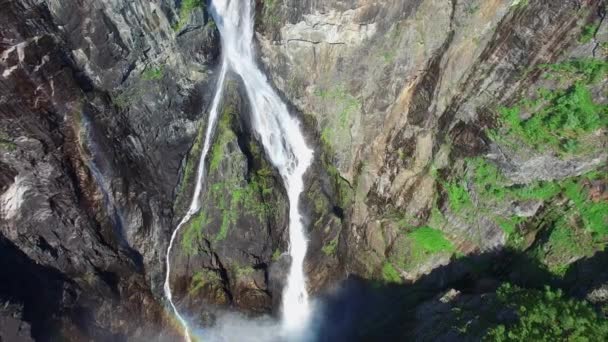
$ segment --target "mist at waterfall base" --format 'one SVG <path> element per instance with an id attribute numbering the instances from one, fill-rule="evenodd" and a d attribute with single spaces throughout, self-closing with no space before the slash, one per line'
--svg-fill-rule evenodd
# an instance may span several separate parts
<path id="1" fill-rule="evenodd" d="M 391 315 L 394 310 L 395 294 L 388 291 L 374 289 L 370 283 L 358 278 L 350 278 L 317 298 L 312 299 L 310 303 L 310 317 L 305 329 L 300 330 L 296 335 L 285 335 L 281 320 L 270 316 L 250 317 L 238 312 L 227 311 L 217 312 L 213 325 L 205 328 L 197 328 L 194 324 L 190 325 L 192 337 L 204 342 L 348 342 L 361 340 L 360 333 L 370 321 L 381 321 L 383 316 Z M 191 317 L 193 322 L 196 317 Z"/>

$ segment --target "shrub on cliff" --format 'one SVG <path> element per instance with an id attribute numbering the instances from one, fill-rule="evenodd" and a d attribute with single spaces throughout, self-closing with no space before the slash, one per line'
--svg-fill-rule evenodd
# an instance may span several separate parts
<path id="1" fill-rule="evenodd" d="M 543 291 L 524 289 L 508 284 L 503 284 L 497 291 L 499 301 L 509 307 L 515 309 L 518 315 L 518 320 L 508 325 L 500 325 L 489 330 L 485 339 L 491 341 L 595 341 L 608 340 L 608 320 L 600 316 L 587 302 L 565 297 L 560 290 L 553 290 L 547 287 Z"/>

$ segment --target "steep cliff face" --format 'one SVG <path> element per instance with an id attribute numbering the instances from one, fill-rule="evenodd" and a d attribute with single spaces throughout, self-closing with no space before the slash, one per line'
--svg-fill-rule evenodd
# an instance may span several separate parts
<path id="1" fill-rule="evenodd" d="M 352 318 L 351 326 L 360 326 L 370 338 L 451 338 L 455 330 L 429 331 L 453 307 L 469 308 L 502 280 L 541 285 L 547 277 L 581 297 L 599 291 L 606 277 L 590 277 L 600 266 L 608 233 L 606 184 L 608 33 L 605 1 L 467 0 L 318 1 L 257 0 L 256 40 L 261 64 L 292 110 L 305 123 L 307 138 L 316 151 L 302 200 L 310 244 L 305 266 L 311 292 L 339 305 L 343 300 L 325 292 L 349 275 L 373 281 L 371 288 L 354 286 L 354 302 L 373 292 L 360 307 L 365 315 Z M 220 53 L 219 34 L 204 1 L 58 1 L 5 0 L 0 15 L 0 249 L 3 271 L 0 276 L 0 337 L 7 339 L 134 340 L 176 340 L 162 294 L 168 237 L 185 212 L 192 195 Z M 256 314 L 277 310 L 287 265 L 287 199 L 279 174 L 272 168 L 248 122 L 249 107 L 239 79 L 230 74 L 211 151 L 201 200 L 203 207 L 178 236 L 171 277 L 176 304 L 199 324 L 211 324 L 215 309 L 234 308 Z M 534 272 L 521 271 L 515 266 L 531 264 Z M 461 287 L 443 297 L 447 285 Z M 355 333 L 342 331 L 336 337 L 345 338 Z"/>
<path id="2" fill-rule="evenodd" d="M 165 330 L 161 288 L 164 266 L 161 262 L 172 224 L 173 191 L 178 181 L 181 164 L 197 131 L 196 127 L 206 103 L 206 83 L 214 77 L 209 69 L 218 53 L 218 35 L 201 6 L 185 10 L 167 2 L 122 2 L 4 1 L 2 5 L 1 46 L 1 167 L 2 171 L 1 224 L 4 267 L 2 300 L 22 307 L 22 318 L 31 325 L 32 337 L 41 340 L 53 340 L 55 335 L 76 339 L 122 339 L 128 336 L 145 340 Z"/>
<path id="3" fill-rule="evenodd" d="M 536 196 L 489 199 L 474 191 L 474 159 L 483 166 L 497 167 L 504 188 L 531 187 L 538 181 L 561 181 L 605 166 L 606 39 L 605 5 L 602 1 L 565 2 L 506 1 L 394 1 L 383 3 L 360 1 L 322 2 L 263 1 L 259 9 L 261 58 L 276 84 L 310 120 L 310 125 L 325 156 L 338 169 L 340 178 L 349 185 L 350 200 L 346 207 L 339 247 L 342 263 L 349 272 L 372 277 L 392 276 L 399 281 L 413 281 L 437 266 L 447 264 L 454 253 L 481 253 L 506 246 L 512 232 L 504 228 L 502 220 L 513 220 L 518 229 L 549 204 L 551 197 Z M 558 121 L 554 103 L 568 101 L 562 91 L 577 86 L 594 101 L 591 117 L 598 122 L 588 128 L 551 126 L 550 120 Z M 538 113 L 557 141 L 557 147 L 538 148 L 539 141 L 523 138 L 507 123 L 502 107 L 519 108 L 522 122 Z M 426 238 L 445 242 L 443 247 L 432 246 L 426 251 L 417 248 Z M 587 79 L 592 64 L 597 64 L 596 80 Z M 568 142 L 588 147 L 564 152 Z M 563 130 L 584 130 L 569 140 Z M 458 196 L 466 197 L 468 207 L 459 206 Z M 522 106 L 523 100 L 536 101 L 534 105 Z M 549 94 L 543 99 L 553 104 L 542 103 L 542 91 Z M 417 226 L 431 229 L 418 231 Z"/>

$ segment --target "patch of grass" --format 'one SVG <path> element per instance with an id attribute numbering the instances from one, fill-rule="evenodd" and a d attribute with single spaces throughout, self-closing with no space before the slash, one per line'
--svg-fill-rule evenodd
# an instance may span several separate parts
<path id="1" fill-rule="evenodd" d="M 3 132 L 0 132 L 0 149 L 8 151 L 14 151 L 17 147 L 15 143 L 11 140 L 7 134 Z"/>
<path id="2" fill-rule="evenodd" d="M 336 115 L 329 116 L 329 122 L 325 124 L 321 134 L 321 141 L 326 145 L 331 147 L 337 144 L 350 143 L 350 129 L 353 119 L 353 114 L 363 106 L 360 101 L 349 93 L 344 86 L 340 85 L 329 89 L 317 89 L 314 94 L 321 100 L 326 107 L 332 108 L 336 113 Z"/>
<path id="3" fill-rule="evenodd" d="M 264 24 L 273 27 L 279 24 L 280 18 L 279 8 L 281 0 L 263 0 L 263 4 L 262 17 Z"/>
<path id="4" fill-rule="evenodd" d="M 217 284 L 222 282 L 222 279 L 216 271 L 206 269 L 201 271 L 197 271 L 192 277 L 192 278 L 188 292 L 190 296 L 196 295 L 205 285 L 210 284 Z"/>
<path id="5" fill-rule="evenodd" d="M 583 225 L 586 230 L 600 236 L 608 236 L 608 201 L 602 201 L 594 202 L 589 199 L 589 194 L 581 182 L 577 182 L 570 180 L 565 183 L 565 194 L 574 204 L 574 206 L 578 213 Z"/>
<path id="6" fill-rule="evenodd" d="M 543 290 L 525 289 L 508 284 L 503 284 L 497 291 L 497 297 L 502 304 L 516 311 L 518 317 L 516 321 L 507 325 L 500 324 L 490 329 L 484 339 L 488 341 L 599 341 L 608 340 L 608 321 L 605 317 L 601 317 L 587 302 L 565 297 L 561 290 L 553 290 L 547 287 Z"/>
<path id="7" fill-rule="evenodd" d="M 581 35 L 579 38 L 579 42 L 583 44 L 589 43 L 593 40 L 596 33 L 599 27 L 599 23 L 592 23 L 594 24 L 590 24 L 583 27 Z"/>
<path id="8" fill-rule="evenodd" d="M 272 261 L 276 261 L 275 262 L 279 260 L 281 256 L 282 253 L 281 252 L 279 248 L 278 248 L 274 250 L 272 257 Z"/>
<path id="9" fill-rule="evenodd" d="M 179 11 L 178 20 L 174 25 L 173 28 L 176 32 L 180 31 L 183 27 L 188 21 L 191 14 L 196 8 L 201 8 L 205 6 L 205 2 L 201 0 L 182 0 Z"/>
<path id="10" fill-rule="evenodd" d="M 215 242 L 222 241 L 227 237 L 230 227 L 235 224 L 239 216 L 245 214 L 257 217 L 261 222 L 271 209 L 262 199 L 264 194 L 268 194 L 272 189 L 266 176 L 257 172 L 249 182 L 244 182 L 234 179 L 227 180 L 213 184 L 211 188 L 211 197 L 217 207 L 221 212 L 222 218 L 220 229 L 215 238 Z"/>
<path id="11" fill-rule="evenodd" d="M 513 0 L 511 7 L 513 7 L 517 9 L 525 9 L 529 4 L 529 0 Z"/>
<path id="12" fill-rule="evenodd" d="M 211 148 L 209 166 L 210 172 L 216 171 L 219 167 L 224 156 L 224 151 L 225 147 L 229 142 L 235 140 L 236 136 L 231 127 L 235 113 L 235 109 L 231 106 L 226 106 L 221 115 L 217 130 L 218 134 Z"/>
<path id="13" fill-rule="evenodd" d="M 548 200 L 560 192 L 562 188 L 555 182 L 546 182 L 540 181 L 524 186 L 517 186 L 509 185 L 507 181 L 494 164 L 488 162 L 482 158 L 472 158 L 467 161 L 467 165 L 474 170 L 473 178 L 475 189 L 483 201 L 490 202 L 508 200 L 514 201 L 537 200 Z"/>
<path id="14" fill-rule="evenodd" d="M 608 105 L 594 102 L 590 86 L 601 81 L 605 81 L 608 74 L 608 61 L 590 58 L 583 58 L 552 64 L 541 64 L 538 68 L 545 71 L 544 77 L 557 79 L 566 86 L 552 90 L 541 88 L 537 90 L 534 98 L 524 98 L 512 107 L 501 108 L 499 118 L 502 128 L 495 130 L 491 130 L 487 133 L 493 140 L 500 141 L 516 148 L 521 144 L 525 144 L 538 151 L 543 152 L 547 150 L 558 152 L 564 154 L 579 154 L 588 151 L 591 147 L 582 141 L 599 129 L 606 129 L 608 125 Z"/>
<path id="15" fill-rule="evenodd" d="M 350 185 L 341 175 L 338 169 L 332 164 L 326 163 L 325 167 L 327 171 L 329 176 L 333 181 L 337 189 L 338 193 L 338 202 L 341 208 L 346 208 L 350 206 L 354 200 L 353 190 Z"/>
<path id="16" fill-rule="evenodd" d="M 450 241 L 446 239 L 442 231 L 429 227 L 420 227 L 408 234 L 408 237 L 413 240 L 414 245 L 412 254 L 417 255 L 424 255 L 433 254 L 441 252 L 454 252 L 455 248 Z"/>
<path id="17" fill-rule="evenodd" d="M 235 268 L 235 273 L 238 278 L 248 277 L 252 275 L 255 271 L 253 267 L 249 266 L 241 266 L 237 265 Z"/>
<path id="18" fill-rule="evenodd" d="M 159 80 L 163 78 L 164 72 L 164 67 L 160 66 L 158 67 L 147 68 L 142 74 L 142 79 L 149 81 Z"/>
<path id="19" fill-rule="evenodd" d="M 206 213 L 201 210 L 194 216 L 193 216 L 183 229 L 182 242 L 181 240 L 182 249 L 186 254 L 193 255 L 197 255 L 197 244 L 202 241 L 205 237 L 203 232 L 203 228 L 209 223 Z"/>
<path id="20" fill-rule="evenodd" d="M 468 160 L 468 166 L 474 169 L 474 188 L 479 197 L 479 205 L 478 212 L 486 212 L 495 202 L 520 202 L 528 200 L 540 200 L 549 203 L 563 197 L 569 200 L 570 205 L 553 206 L 549 216 L 544 216 L 543 220 L 549 228 L 547 241 L 539 245 L 532 250 L 532 256 L 538 259 L 548 267 L 549 271 L 559 276 L 563 275 L 570 263 L 584 256 L 590 256 L 596 251 L 604 248 L 608 234 L 608 203 L 604 201 L 594 202 L 589 199 L 589 192 L 584 185 L 587 180 L 596 178 L 597 173 L 593 172 L 583 176 L 552 182 L 537 182 L 524 186 L 517 186 L 509 185 L 494 165 L 480 158 Z M 508 245 L 517 250 L 523 248 L 524 238 L 520 232 L 520 227 L 527 219 L 515 216 L 508 217 L 490 214 L 492 218 L 505 233 L 508 238 Z"/>
<path id="21" fill-rule="evenodd" d="M 450 205 L 451 210 L 455 213 L 460 213 L 467 209 L 472 207 L 473 205 L 467 189 L 461 182 L 451 182 L 446 184 L 446 189 Z"/>
<path id="22" fill-rule="evenodd" d="M 589 90 L 582 82 L 576 82 L 573 86 L 565 90 L 558 90 L 545 96 L 545 103 L 530 117 L 524 120 L 520 115 L 521 107 L 504 108 L 500 110 L 500 118 L 506 130 L 507 135 L 516 136 L 534 149 L 542 151 L 547 147 L 551 147 L 561 152 L 570 153 L 580 152 L 579 139 L 588 133 L 593 132 L 608 125 L 608 106 L 595 103 Z"/>
<path id="23" fill-rule="evenodd" d="M 386 261 L 383 265 L 382 270 L 382 276 L 385 282 L 390 283 L 400 283 L 401 281 L 401 277 L 399 273 L 390 262 Z"/>
<path id="24" fill-rule="evenodd" d="M 608 73 L 608 61 L 591 58 L 583 58 L 552 64 L 542 64 L 538 67 L 546 71 L 544 76 L 548 78 L 557 78 L 567 80 L 577 80 L 587 84 L 594 84 L 604 79 Z"/>
<path id="25" fill-rule="evenodd" d="M 401 269 L 406 271 L 413 270 L 418 266 L 422 264 L 431 256 L 440 253 L 446 253 L 453 254 L 456 250 L 452 243 L 447 239 L 442 231 L 427 226 L 423 226 L 412 230 L 397 238 L 391 251 L 389 258 L 392 263 Z"/>
<path id="26" fill-rule="evenodd" d="M 337 236 L 333 239 L 327 244 L 322 247 L 322 251 L 325 255 L 330 256 L 334 256 L 336 253 L 337 248 L 338 244 L 338 236 Z"/>

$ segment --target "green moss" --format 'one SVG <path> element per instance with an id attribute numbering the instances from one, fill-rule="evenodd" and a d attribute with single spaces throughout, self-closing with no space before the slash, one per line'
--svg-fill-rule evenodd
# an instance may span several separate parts
<path id="1" fill-rule="evenodd" d="M 590 24 L 583 27 L 581 35 L 579 38 L 579 42 L 585 44 L 590 42 L 594 37 L 599 27 L 599 23 L 593 23 L 595 24 Z"/>
<path id="2" fill-rule="evenodd" d="M 514 201 L 537 200 L 547 200 L 553 197 L 561 191 L 560 185 L 555 182 L 544 182 L 540 181 L 524 186 L 517 186 L 509 185 L 507 181 L 494 164 L 488 162 L 482 158 L 475 158 L 467 160 L 467 165 L 474 170 L 474 174 L 473 178 L 475 189 L 483 202 L 493 202 L 507 200 Z"/>
<path id="3" fill-rule="evenodd" d="M 209 166 L 210 172 L 216 171 L 219 167 L 224 156 L 224 151 L 225 147 L 229 142 L 233 141 L 236 137 L 231 127 L 235 112 L 234 108 L 231 106 L 226 106 L 221 115 L 217 130 L 218 134 L 211 148 Z"/>
<path id="4" fill-rule="evenodd" d="M 3 132 L 0 132 L 0 149 L 3 150 L 10 151 L 14 151 L 17 147 L 15 143 L 11 140 L 7 134 Z"/>
<path id="5" fill-rule="evenodd" d="M 327 171 L 329 176 L 333 181 L 337 189 L 338 193 L 338 201 L 341 208 L 346 208 L 350 206 L 353 202 L 354 198 L 353 190 L 350 185 L 341 175 L 339 171 L 336 167 L 329 163 L 325 163 L 325 167 Z"/>
<path id="6" fill-rule="evenodd" d="M 399 273 L 390 262 L 386 261 L 383 265 L 382 270 L 382 276 L 385 282 L 392 283 L 400 283 L 401 281 L 401 277 Z"/>
<path id="7" fill-rule="evenodd" d="M 279 24 L 280 20 L 280 4 L 281 0 L 263 0 L 262 19 L 264 24 L 272 28 Z"/>
<path id="8" fill-rule="evenodd" d="M 242 278 L 251 276 L 255 271 L 253 267 L 249 266 L 241 266 L 237 265 L 235 268 L 235 273 L 238 278 Z"/>
<path id="9" fill-rule="evenodd" d="M 337 144 L 350 143 L 350 127 L 352 123 L 354 114 L 360 109 L 362 105 L 360 101 L 349 93 L 344 86 L 340 85 L 329 89 L 320 88 L 315 91 L 315 95 L 322 101 L 324 106 L 335 110 L 336 114 L 328 117 L 329 122 L 325 123 L 321 135 L 321 141 L 327 146 L 331 147 Z"/>
<path id="10" fill-rule="evenodd" d="M 334 256 L 336 253 L 337 248 L 338 244 L 338 236 L 337 236 L 333 239 L 327 244 L 322 247 L 322 251 L 325 255 L 330 256 Z"/>
<path id="11" fill-rule="evenodd" d="M 581 181 L 577 182 L 570 180 L 564 183 L 565 195 L 574 203 L 575 210 L 576 209 L 585 229 L 590 232 L 594 233 L 598 236 L 603 237 L 608 235 L 608 201 L 602 201 L 594 202 L 589 199 L 589 194 Z"/>
<path id="12" fill-rule="evenodd" d="M 187 23 L 192 12 L 197 8 L 201 8 L 205 6 L 204 2 L 200 0 L 182 0 L 181 3 L 177 22 L 173 26 L 174 31 L 180 31 L 183 26 Z"/>
<path id="13" fill-rule="evenodd" d="M 408 237 L 413 240 L 414 245 L 412 254 L 417 255 L 424 255 L 433 254 L 441 252 L 454 252 L 455 248 L 450 241 L 446 239 L 442 231 L 428 227 L 420 227 L 408 234 Z"/>
<path id="14" fill-rule="evenodd" d="M 547 78 L 555 78 L 566 81 L 571 80 L 580 81 L 586 84 L 594 84 L 604 79 L 608 73 L 608 61 L 591 58 L 583 58 L 552 64 L 541 64 L 539 67 L 547 72 L 543 75 Z M 546 91 L 542 91 L 545 93 L 545 97 L 547 96 Z"/>
<path id="15" fill-rule="evenodd" d="M 209 223 L 209 221 L 205 212 L 201 210 L 194 216 L 190 220 L 183 229 L 183 233 L 181 243 L 183 251 L 190 255 L 197 255 L 197 246 L 204 238 L 203 228 Z"/>
<path id="16" fill-rule="evenodd" d="M 204 136 L 204 125 L 200 125 L 197 135 L 191 148 L 184 168 L 182 178 L 178 190 L 176 197 L 176 206 L 182 204 L 187 194 L 185 190 L 188 185 L 193 184 L 196 175 L 198 163 L 200 159 L 201 152 Z"/>
<path id="17" fill-rule="evenodd" d="M 514 0 L 511 6 L 517 9 L 522 10 L 526 8 L 529 4 L 529 0 Z"/>
<path id="18" fill-rule="evenodd" d="M 155 67 L 146 69 L 142 74 L 142 79 L 149 81 L 159 80 L 163 78 L 164 73 L 164 69 L 161 65 L 160 67 Z"/>
<path id="19" fill-rule="evenodd" d="M 422 264 L 431 256 L 440 253 L 446 253 L 453 254 L 456 250 L 452 243 L 446 238 L 442 231 L 426 226 L 415 229 L 399 237 L 393 245 L 389 258 L 392 263 L 401 269 L 406 271 L 415 270 L 418 266 Z"/>
<path id="20" fill-rule="evenodd" d="M 235 224 L 239 216 L 245 214 L 257 217 L 261 222 L 270 211 L 270 207 L 262 200 L 264 194 L 268 194 L 272 189 L 269 184 L 269 179 L 264 174 L 256 173 L 249 182 L 243 182 L 235 179 L 231 179 L 213 184 L 211 188 L 211 195 L 217 207 L 221 212 L 222 218 L 220 229 L 215 238 L 216 242 L 222 241 L 227 237 L 230 227 Z"/>
<path id="21" fill-rule="evenodd" d="M 585 135 L 607 125 L 608 121 L 608 106 L 594 103 L 592 96 L 588 88 L 581 83 L 578 83 L 564 91 L 557 91 L 551 94 L 547 100 L 547 104 L 542 107 L 528 119 L 523 119 L 519 116 L 521 111 L 519 107 L 505 108 L 501 109 L 501 119 L 509 134 L 517 137 L 536 150 L 543 150 L 549 146 L 561 152 L 572 153 L 578 152 L 581 148 L 579 140 Z"/>
<path id="22" fill-rule="evenodd" d="M 460 213 L 469 208 L 473 206 L 468 192 L 465 186 L 458 182 L 452 182 L 447 184 L 446 189 L 450 205 L 451 210 L 455 213 Z"/>
<path id="23" fill-rule="evenodd" d="M 279 260 L 281 256 L 282 253 L 281 252 L 279 248 L 277 248 L 273 253 L 272 257 L 272 261 L 276 261 L 275 262 Z"/>
<path id="24" fill-rule="evenodd" d="M 198 271 L 192 276 L 192 279 L 190 283 L 190 287 L 187 293 L 191 296 L 196 295 L 205 285 L 210 284 L 218 284 L 222 282 L 222 279 L 216 271 L 204 269 L 206 270 Z"/>
<path id="25" fill-rule="evenodd" d="M 541 70 L 546 70 L 545 76 L 551 78 L 557 78 L 569 83 L 569 87 L 554 90 L 538 89 L 535 98 L 521 100 L 515 106 L 501 109 L 499 118 L 503 129 L 488 132 L 490 136 L 495 140 L 508 143 L 516 148 L 521 142 L 539 151 L 552 150 L 565 154 L 579 154 L 589 150 L 588 144 L 582 143 L 583 139 L 599 129 L 608 127 L 608 105 L 594 102 L 590 86 L 596 82 L 605 80 L 608 72 L 608 62 L 595 59 L 578 59 L 556 64 L 544 64 L 539 66 Z M 531 113 L 527 118 L 522 117 L 523 111 Z"/>

